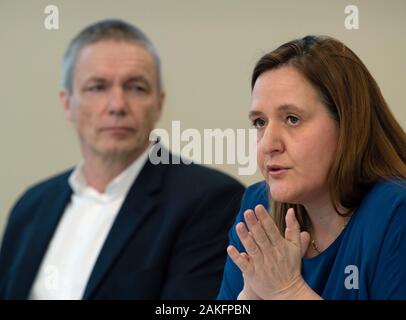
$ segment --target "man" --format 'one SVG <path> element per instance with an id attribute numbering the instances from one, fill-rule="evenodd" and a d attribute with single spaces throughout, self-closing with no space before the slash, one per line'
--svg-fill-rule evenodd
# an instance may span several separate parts
<path id="1" fill-rule="evenodd" d="M 150 41 L 140 30 L 122 21 L 108 20 L 89 26 L 73 39 L 64 57 L 63 74 L 64 88 L 59 95 L 67 117 L 77 129 L 83 160 L 74 170 L 70 170 L 30 188 L 17 203 L 11 213 L 2 243 L 0 255 L 0 299 L 208 299 L 216 297 L 226 256 L 227 234 L 238 208 L 243 188 L 237 181 L 216 171 L 196 165 L 174 164 L 153 165 L 147 156 L 151 149 L 149 136 L 160 116 L 164 98 L 161 82 L 159 57 Z"/>

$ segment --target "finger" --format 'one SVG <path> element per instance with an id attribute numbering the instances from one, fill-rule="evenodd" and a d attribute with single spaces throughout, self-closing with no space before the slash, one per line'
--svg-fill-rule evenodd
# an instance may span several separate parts
<path id="1" fill-rule="evenodd" d="M 286 214 L 285 218 L 286 224 L 285 235 L 285 239 L 293 243 L 294 243 L 299 249 L 301 244 L 300 241 L 300 226 L 295 216 L 294 210 L 293 208 L 289 208 Z"/>
<path id="2" fill-rule="evenodd" d="M 239 253 L 239 251 L 233 246 L 231 245 L 227 247 L 227 252 L 230 257 L 232 260 L 243 273 L 249 268 L 249 265 L 250 263 L 248 255 L 244 253 Z"/>
<path id="3" fill-rule="evenodd" d="M 301 257 L 303 257 L 307 251 L 308 247 L 310 243 L 310 234 L 308 232 L 304 231 L 300 233 L 301 251 Z"/>
<path id="4" fill-rule="evenodd" d="M 269 239 L 262 225 L 257 219 L 253 210 L 249 210 L 245 211 L 244 216 L 246 222 L 249 230 L 249 232 L 261 250 L 265 250 L 271 246 L 270 240 Z"/>
<path id="5" fill-rule="evenodd" d="M 257 205 L 255 208 L 255 212 L 258 219 L 261 223 L 261 224 L 271 243 L 271 245 L 275 245 L 283 239 L 275 223 L 272 218 L 264 207 L 263 205 Z"/>
<path id="6" fill-rule="evenodd" d="M 255 242 L 252 235 L 248 233 L 248 231 L 246 228 L 244 223 L 241 222 L 236 225 L 237 236 L 238 235 L 245 249 L 249 256 L 250 256 L 254 259 L 260 258 L 262 254 L 258 246 Z"/>

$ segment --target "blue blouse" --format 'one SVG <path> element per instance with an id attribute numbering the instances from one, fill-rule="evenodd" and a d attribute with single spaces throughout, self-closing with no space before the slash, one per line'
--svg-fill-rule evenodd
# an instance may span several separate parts
<path id="1" fill-rule="evenodd" d="M 318 294 L 325 299 L 406 299 L 406 181 L 383 181 L 373 186 L 361 203 L 344 229 L 333 243 L 325 250 L 315 257 L 302 259 L 302 276 L 309 286 Z M 229 234 L 229 240 L 240 252 L 245 251 L 235 230 L 236 224 L 244 220 L 243 214 L 246 209 L 252 209 L 258 204 L 262 204 L 267 208 L 269 207 L 267 186 L 265 182 L 261 182 L 247 188 L 242 201 L 241 209 Z M 242 273 L 228 256 L 221 286 L 217 299 L 236 299 L 243 286 Z"/>

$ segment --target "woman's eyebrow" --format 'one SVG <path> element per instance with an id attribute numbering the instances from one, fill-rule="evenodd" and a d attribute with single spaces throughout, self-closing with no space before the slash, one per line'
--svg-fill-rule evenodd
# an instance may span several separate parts
<path id="1" fill-rule="evenodd" d="M 300 113 L 304 111 L 304 110 L 293 104 L 281 104 L 277 109 L 278 111 L 282 111 L 286 112 L 287 111 L 296 112 Z"/>

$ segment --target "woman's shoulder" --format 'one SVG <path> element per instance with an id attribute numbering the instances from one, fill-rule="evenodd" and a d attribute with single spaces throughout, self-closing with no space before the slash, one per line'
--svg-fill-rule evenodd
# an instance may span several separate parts
<path id="1" fill-rule="evenodd" d="M 372 200 L 376 200 L 377 202 L 388 201 L 392 201 L 390 202 L 397 201 L 395 202 L 402 201 L 406 201 L 406 180 L 402 180 L 398 179 L 399 180 L 387 180 L 381 181 L 375 184 L 367 194 L 367 199 Z"/>
<path id="2" fill-rule="evenodd" d="M 251 185 L 246 188 L 246 194 L 253 194 L 262 195 L 266 195 L 268 191 L 268 186 L 266 182 L 267 181 L 261 181 Z"/>
<path id="3" fill-rule="evenodd" d="M 357 214 L 360 220 L 363 220 L 364 226 L 370 225 L 374 226 L 378 225 L 382 226 L 388 224 L 395 216 L 400 215 L 404 216 L 404 212 L 406 207 L 406 180 L 387 180 L 385 181 L 380 181 L 373 186 L 365 196 L 357 210 Z"/>
<path id="4" fill-rule="evenodd" d="M 254 208 L 256 205 L 261 204 L 267 207 L 269 202 L 268 197 L 268 187 L 265 181 L 261 181 L 249 186 L 248 186 L 244 194 L 243 200 L 242 203 L 242 207 L 246 209 Z"/>
<path id="5" fill-rule="evenodd" d="M 243 215 L 246 210 L 250 209 L 254 209 L 256 205 L 262 204 L 265 208 L 269 208 L 268 191 L 268 187 L 265 181 L 261 181 L 251 185 L 247 187 L 242 199 L 240 210 L 236 218 L 235 225 L 239 222 L 244 221 Z"/>

